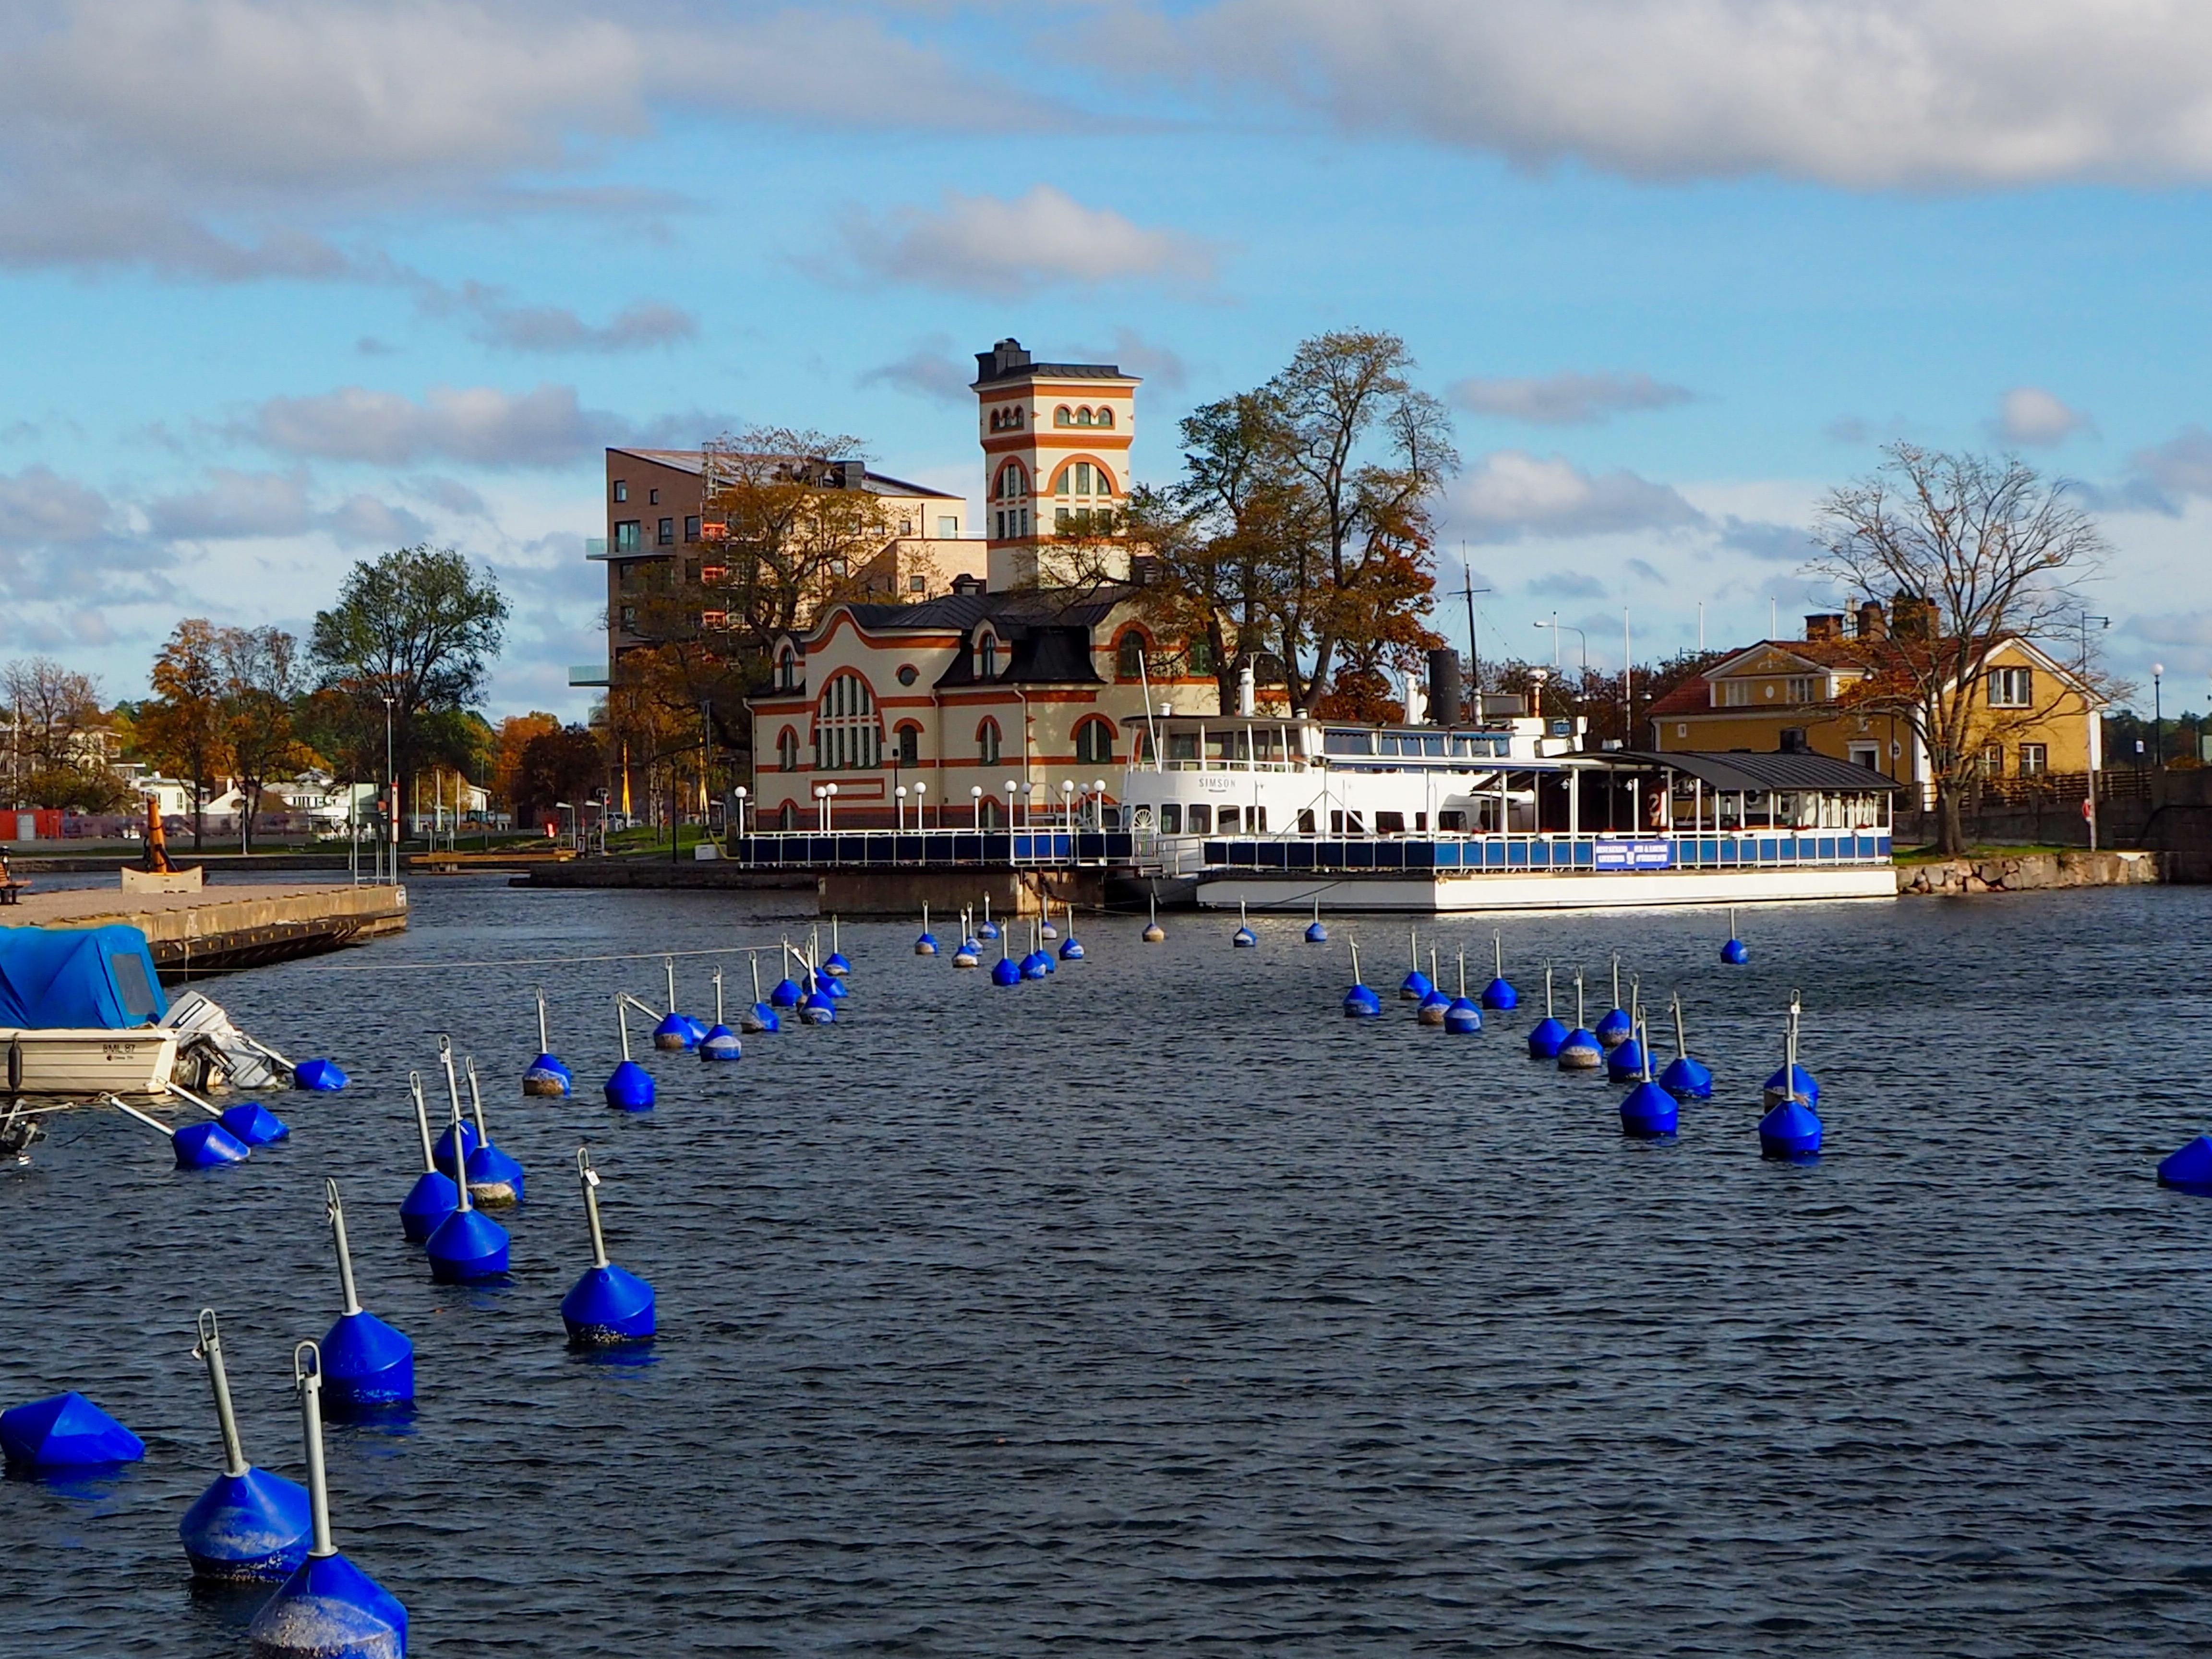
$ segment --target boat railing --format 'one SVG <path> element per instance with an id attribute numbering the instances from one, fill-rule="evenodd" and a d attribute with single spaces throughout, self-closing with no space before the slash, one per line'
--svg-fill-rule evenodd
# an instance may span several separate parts
<path id="1" fill-rule="evenodd" d="M 1135 836 L 1125 830 L 987 828 L 977 830 L 879 830 L 765 831 L 732 837 L 726 851 L 726 860 L 750 867 L 767 869 L 830 866 L 1097 866 L 1126 867 L 1136 862 Z"/>
<path id="2" fill-rule="evenodd" d="M 1199 856 L 1187 862 L 1181 847 L 1159 848 L 1160 866 L 1170 873 L 1187 873 L 1203 868 L 1304 871 L 1391 871 L 1461 872 L 1472 874 L 1545 872 L 1604 874 L 1658 871 L 1888 865 L 1893 840 L 1887 831 L 1868 829 L 1752 830 L 1705 833 L 1466 834 L 1358 836 L 1158 837 L 1158 841 L 1196 843 Z"/>

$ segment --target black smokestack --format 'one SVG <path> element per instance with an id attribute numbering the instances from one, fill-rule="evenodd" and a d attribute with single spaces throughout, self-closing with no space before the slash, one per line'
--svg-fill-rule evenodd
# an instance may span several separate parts
<path id="1" fill-rule="evenodd" d="M 1457 651 L 1449 648 L 1431 649 L 1428 653 L 1429 678 L 1429 721 L 1442 726 L 1454 726 L 1461 722 L 1462 695 L 1462 667 Z"/>

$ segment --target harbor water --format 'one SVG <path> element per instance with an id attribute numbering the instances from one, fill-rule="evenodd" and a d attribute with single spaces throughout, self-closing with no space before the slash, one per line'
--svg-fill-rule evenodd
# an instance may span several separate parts
<path id="1" fill-rule="evenodd" d="M 1504 922 L 1521 1009 L 1474 1037 L 1421 1027 L 1395 993 L 1410 963 L 1403 922 L 1332 915 L 1327 946 L 1301 943 L 1306 916 L 1254 919 L 1259 949 L 1231 950 L 1234 915 L 1167 915 L 1165 945 L 1140 944 L 1141 917 L 1074 919 L 1089 959 L 1005 990 L 979 972 L 910 951 L 921 921 L 841 927 L 854 970 L 836 1025 L 749 1038 L 735 1066 L 631 1045 L 659 1085 L 655 1112 L 608 1112 L 617 989 L 661 1001 L 661 960 L 520 962 L 723 949 L 731 1018 L 752 996 L 742 948 L 805 931 L 787 896 L 532 891 L 461 878 L 414 884 L 412 931 L 368 948 L 205 982 L 241 1026 L 292 1054 L 329 1053 L 355 1079 L 344 1094 L 276 1098 L 295 1134 L 235 1169 L 184 1176 L 149 1130 L 110 1110 L 60 1116 L 28 1169 L 0 1173 L 0 1367 L 6 1403 L 79 1388 L 148 1439 L 145 1462 L 94 1482 L 0 1481 L 0 1656 L 238 1656 L 256 1600 L 192 1591 L 175 1522 L 222 1462 L 192 1316 L 215 1305 L 251 1459 L 300 1475 L 290 1352 L 338 1312 L 321 1182 L 342 1184 L 363 1304 L 414 1339 L 421 1399 L 411 1419 L 329 1431 L 337 1545 L 409 1606 L 416 1655 L 1646 1654 L 2014 1656 L 2199 1649 L 2212 1583 L 2212 1201 L 2160 1190 L 2155 1160 L 2212 1124 L 2198 1068 L 2212 981 L 2212 890 L 2148 889 L 1741 910 L 1750 966 L 1721 966 L 1725 913 L 1557 914 Z M 504 1286 L 435 1286 L 396 1215 L 419 1162 L 407 1072 L 443 1107 L 436 1034 L 478 1062 L 494 1138 L 530 1170 Z M 1662 1060 L 1678 990 L 1716 1098 L 1683 1107 L 1678 1141 L 1625 1140 L 1617 1086 L 1526 1060 L 1548 957 L 1605 1012 L 1613 952 L 1640 975 Z M 641 1354 L 570 1352 L 557 1304 L 591 1257 L 572 1159 L 591 1143 L 612 1258 L 656 1286 L 660 1339 Z M 1829 1150 L 1806 1166 L 1761 1162 L 1754 1126 L 1796 989 Z M 1489 978 L 1491 926 L 1473 919 L 1428 927 L 1446 989 Z M 576 1097 L 522 1101 L 541 983 Z M 710 957 L 678 957 L 683 1010 L 711 1020 Z M 1340 1017 L 1353 939 L 1384 1018 Z"/>

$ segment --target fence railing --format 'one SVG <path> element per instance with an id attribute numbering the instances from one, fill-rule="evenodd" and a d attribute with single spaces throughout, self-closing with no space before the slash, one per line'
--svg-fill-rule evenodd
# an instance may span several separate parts
<path id="1" fill-rule="evenodd" d="M 734 838 L 726 854 L 732 860 L 758 867 L 830 866 L 1128 866 L 1137 861 L 1133 836 L 1125 831 L 1001 830 L 871 830 L 756 833 Z"/>

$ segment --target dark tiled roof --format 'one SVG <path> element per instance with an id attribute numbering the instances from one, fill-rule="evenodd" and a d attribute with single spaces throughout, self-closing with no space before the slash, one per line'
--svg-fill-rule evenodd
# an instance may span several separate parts
<path id="1" fill-rule="evenodd" d="M 704 452 L 698 450 L 665 450 L 612 447 L 608 453 L 633 457 L 696 476 L 703 474 Z M 965 499 L 957 495 L 881 474 L 871 469 L 865 471 L 863 488 L 872 494 L 902 496 L 918 496 L 952 501 Z"/>
<path id="2" fill-rule="evenodd" d="M 1031 377 L 1054 379 L 1094 380 L 1118 380 L 1127 378 L 1117 365 L 1048 362 L 1030 362 L 1012 367 L 1001 373 L 981 377 L 973 384 L 977 386 L 1008 380 Z"/>
<path id="3" fill-rule="evenodd" d="M 851 604 L 846 607 L 863 627 L 873 632 L 969 630 L 987 618 L 999 622 L 1000 633 L 1011 636 L 1023 628 L 1055 625 L 1090 629 L 1106 618 L 1135 589 L 1122 584 L 1092 590 L 1028 589 L 992 592 L 956 592 L 911 605 Z"/>
<path id="4" fill-rule="evenodd" d="M 1724 791 L 1798 791 L 1850 792 L 1891 791 L 1904 787 L 1880 772 L 1811 752 L 1670 751 L 1663 753 L 1619 750 L 1606 755 L 1607 760 L 1640 765 L 1661 764 L 1699 778 L 1711 787 Z"/>

